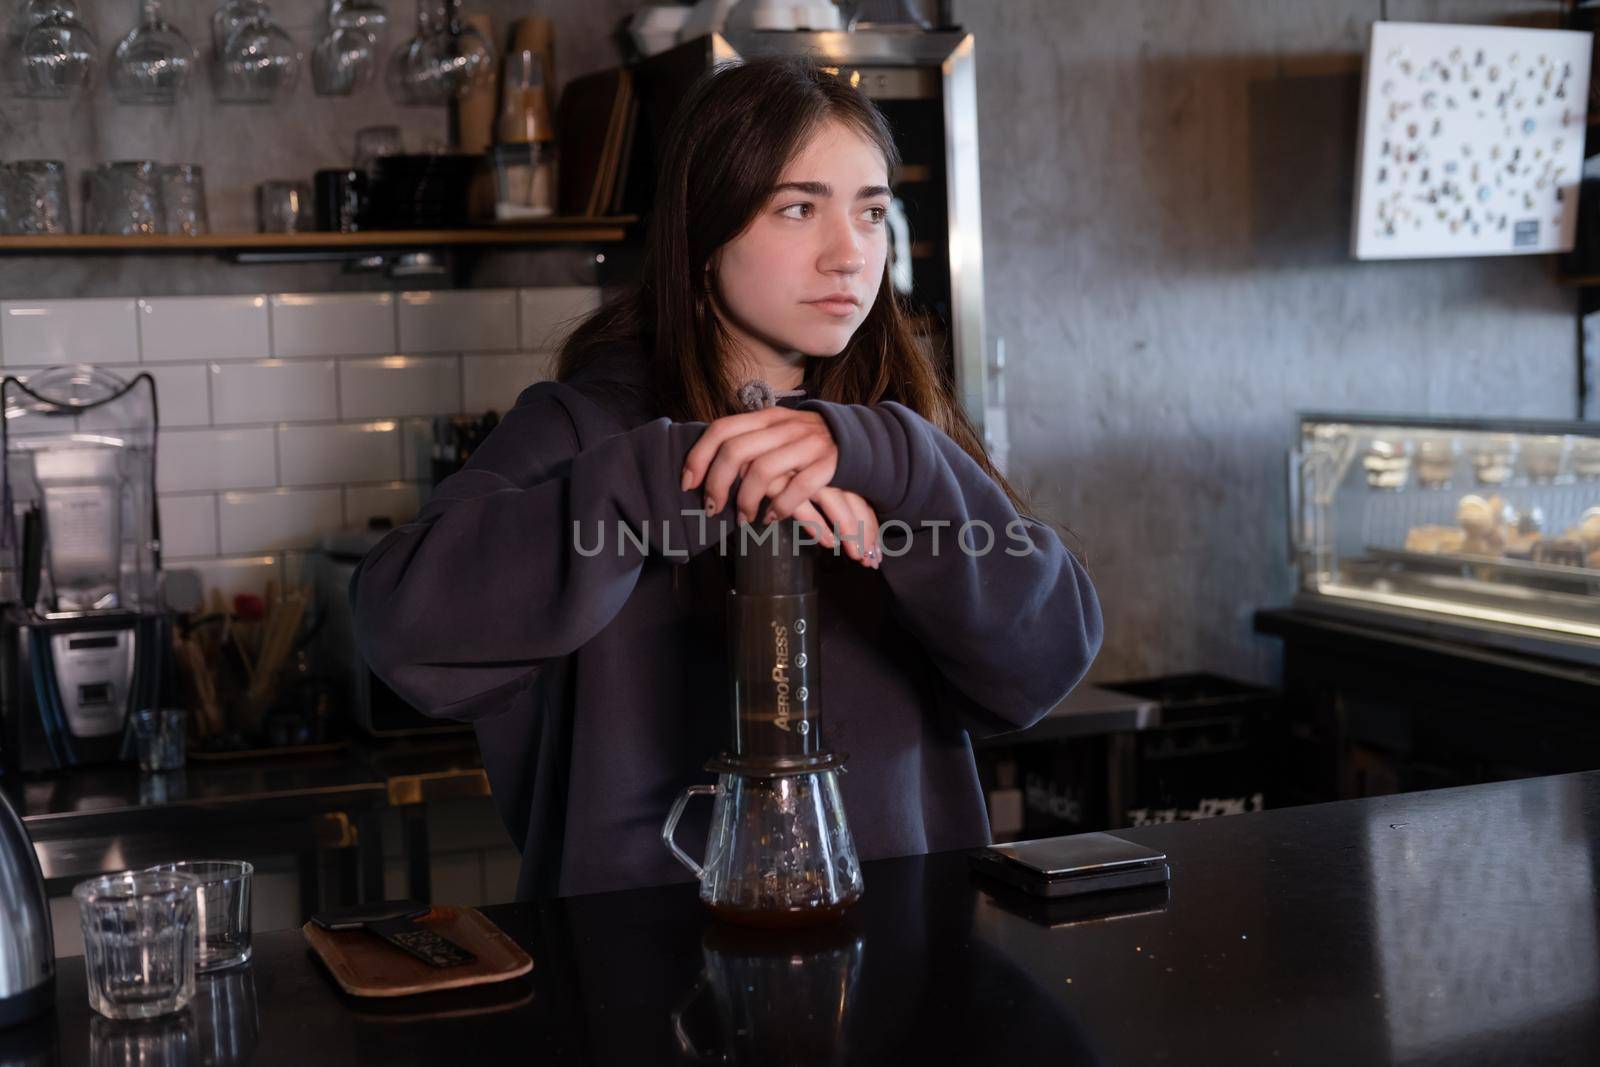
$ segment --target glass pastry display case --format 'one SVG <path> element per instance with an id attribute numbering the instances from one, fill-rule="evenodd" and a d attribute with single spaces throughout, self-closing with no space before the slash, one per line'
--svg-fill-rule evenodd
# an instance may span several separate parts
<path id="1" fill-rule="evenodd" d="M 1475 420 L 1303 414 L 1289 461 L 1290 547 L 1300 576 L 1296 607 L 1321 613 L 1361 617 L 1391 626 L 1563 659 L 1600 664 L 1600 423 L 1524 420 Z"/>

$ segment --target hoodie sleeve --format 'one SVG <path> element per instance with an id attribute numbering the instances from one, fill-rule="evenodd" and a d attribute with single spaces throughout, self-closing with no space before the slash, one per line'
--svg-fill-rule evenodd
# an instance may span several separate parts
<path id="1" fill-rule="evenodd" d="M 568 400 L 576 395 L 557 383 L 541 383 L 528 389 L 462 470 L 442 482 L 416 520 L 392 530 L 363 560 L 350 582 L 359 647 L 374 671 L 402 697 L 429 715 L 468 720 L 506 708 L 508 693 L 525 684 L 541 662 L 573 652 L 608 624 L 629 596 L 648 555 L 682 561 L 717 540 L 719 524 L 699 519 L 700 497 L 678 489 L 682 464 L 705 425 L 658 419 L 581 449 Z M 643 537 L 621 537 L 623 526 Z"/>
<path id="2" fill-rule="evenodd" d="M 838 444 L 839 460 L 832 484 L 860 495 L 874 506 L 884 530 L 884 560 L 880 573 L 890 590 L 898 619 L 914 633 L 960 696 L 955 702 L 968 726 L 981 735 L 1024 728 L 1039 720 L 1082 679 L 1102 643 L 1102 620 L 1098 600 L 1085 570 L 1050 527 L 1018 513 L 1001 487 L 951 438 L 905 406 L 891 402 L 868 406 L 808 400 L 799 406 L 823 416 Z"/>

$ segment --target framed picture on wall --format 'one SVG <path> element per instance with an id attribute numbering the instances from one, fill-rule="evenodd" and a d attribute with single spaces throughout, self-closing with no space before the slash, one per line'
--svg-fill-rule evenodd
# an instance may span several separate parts
<path id="1" fill-rule="evenodd" d="M 1360 259 L 1537 254 L 1567 251 L 1573 248 L 1586 126 L 1592 35 L 1586 32 L 1380 21 L 1373 24 L 1364 67 L 1351 254 Z"/>

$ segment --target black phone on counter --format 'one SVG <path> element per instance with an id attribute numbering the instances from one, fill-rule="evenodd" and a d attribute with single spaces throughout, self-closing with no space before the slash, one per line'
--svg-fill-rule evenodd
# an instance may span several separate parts
<path id="1" fill-rule="evenodd" d="M 1170 873 L 1166 854 L 1109 833 L 1100 832 L 991 845 L 969 854 L 974 869 L 1022 891 L 1042 897 L 1059 898 L 1168 883 Z"/>

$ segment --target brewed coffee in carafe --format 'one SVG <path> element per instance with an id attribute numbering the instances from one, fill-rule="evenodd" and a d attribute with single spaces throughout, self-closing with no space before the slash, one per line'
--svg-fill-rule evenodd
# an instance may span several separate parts
<path id="1" fill-rule="evenodd" d="M 662 832 L 667 846 L 700 880 L 700 897 L 718 918 L 750 925 L 793 926 L 835 920 L 862 895 L 862 876 L 838 784 L 844 757 L 825 748 L 821 728 L 818 619 L 814 545 L 800 537 L 792 521 L 743 532 L 735 559 L 733 587 L 727 597 L 730 652 L 731 747 L 705 765 L 719 775 L 716 786 L 692 786 L 677 799 Z M 697 794 L 715 797 L 705 861 L 698 864 L 677 846 L 672 835 L 688 801 Z"/>

